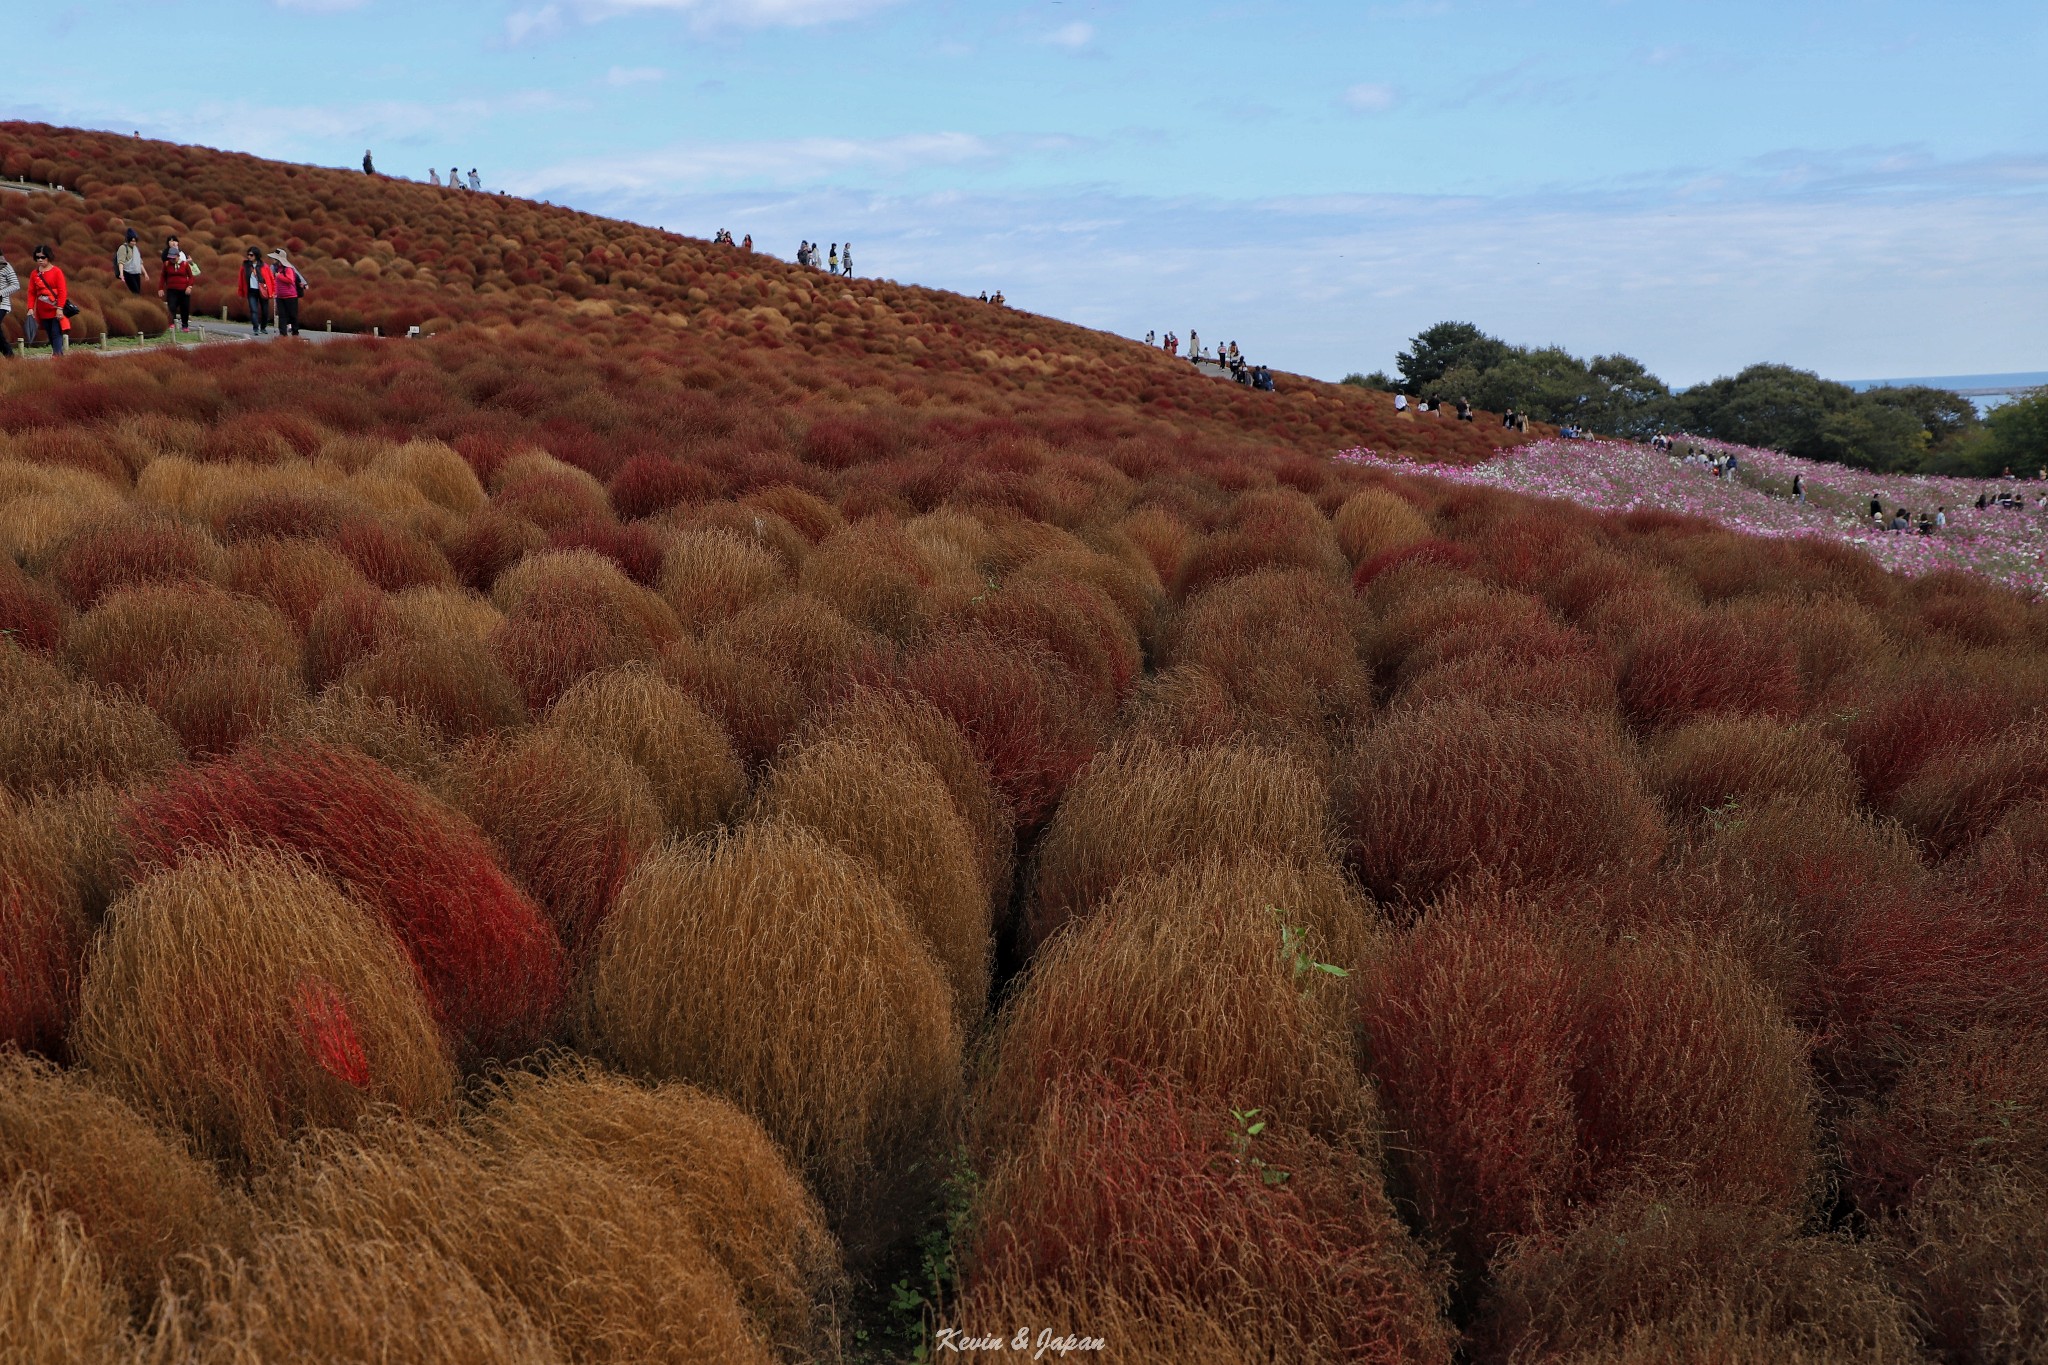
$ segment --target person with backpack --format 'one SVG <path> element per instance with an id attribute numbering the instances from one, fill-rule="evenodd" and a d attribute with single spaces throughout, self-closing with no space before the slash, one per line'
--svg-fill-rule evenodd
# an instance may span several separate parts
<path id="1" fill-rule="evenodd" d="M 5 321 L 12 308 L 12 297 L 22 289 L 18 276 L 14 268 L 4 255 L 4 251 L 0 251 L 0 357 L 11 358 L 15 356 L 14 348 L 5 331 Z"/>
<path id="2" fill-rule="evenodd" d="M 30 310 L 44 332 L 48 334 L 53 356 L 61 356 L 66 350 L 70 320 L 80 309 L 68 298 L 68 282 L 62 269 L 55 264 L 52 249 L 46 244 L 39 244 L 33 251 L 34 266 L 29 280 Z"/>
<path id="3" fill-rule="evenodd" d="M 140 295 L 145 277 L 144 256 L 136 230 L 130 227 L 114 258 L 117 277 L 124 281 L 131 294 Z"/>
<path id="4" fill-rule="evenodd" d="M 165 301 L 171 322 L 179 331 L 190 332 L 190 293 L 193 281 L 201 273 L 198 266 L 183 250 L 177 236 L 168 237 L 162 253 L 159 277 L 161 285 L 158 296 Z"/>
<path id="5" fill-rule="evenodd" d="M 240 268 L 239 286 L 246 299 L 252 328 L 252 335 L 261 336 L 268 330 L 270 303 L 275 296 L 275 276 L 270 266 L 264 262 L 259 248 L 251 246 L 247 249 Z"/>
<path id="6" fill-rule="evenodd" d="M 276 307 L 278 335 L 300 336 L 299 317 L 299 305 L 308 288 L 306 279 L 289 260 L 285 251 L 281 247 L 271 252 L 268 259 L 273 263 L 273 289 Z"/>

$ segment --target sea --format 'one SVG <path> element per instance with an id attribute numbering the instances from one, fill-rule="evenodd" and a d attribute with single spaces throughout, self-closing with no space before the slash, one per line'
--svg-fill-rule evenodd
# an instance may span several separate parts
<path id="1" fill-rule="evenodd" d="M 1980 416 L 2039 387 L 2048 386 L 2048 371 L 2034 372 L 1847 381 L 1850 387 L 1859 391 L 1888 387 L 1925 386 L 1951 390 L 1969 398 L 1976 407 Z"/>

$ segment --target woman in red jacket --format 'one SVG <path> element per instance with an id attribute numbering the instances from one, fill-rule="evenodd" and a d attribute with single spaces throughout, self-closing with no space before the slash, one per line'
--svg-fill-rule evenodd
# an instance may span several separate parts
<path id="1" fill-rule="evenodd" d="M 182 249 L 179 239 L 173 235 L 166 241 L 161 260 L 159 297 L 165 300 L 172 324 L 180 331 L 190 331 L 190 292 L 194 278 L 199 273 L 196 265 Z"/>
<path id="2" fill-rule="evenodd" d="M 30 310 L 49 337 L 53 355 L 62 355 L 66 349 L 67 335 L 71 325 L 66 310 L 68 303 L 68 284 L 63 271 L 55 264 L 51 248 L 44 244 L 36 247 L 33 253 L 34 266 L 29 279 Z"/>
<path id="3" fill-rule="evenodd" d="M 275 296 L 275 283 L 272 268 L 263 260 L 259 247 L 249 247 L 246 252 L 240 270 L 240 286 L 247 300 L 253 335 L 260 336 L 266 333 L 269 321 L 269 303 Z"/>

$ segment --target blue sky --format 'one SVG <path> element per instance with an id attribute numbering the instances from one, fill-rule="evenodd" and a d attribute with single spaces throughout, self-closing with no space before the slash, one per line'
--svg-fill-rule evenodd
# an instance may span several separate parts
<path id="1" fill-rule="evenodd" d="M 130 0 L 125 6 L 42 0 L 49 22 L 24 115 L 339 166 L 374 148 L 380 170 L 424 178 L 428 166 L 477 166 L 491 185 L 703 235 L 723 225 L 786 257 L 801 238 L 855 242 L 860 272 L 971 292 L 1001 287 L 1014 305 L 1135 336 L 1151 328 L 1237 339 L 1257 360 L 1325 377 L 1387 366 L 1408 335 L 1443 318 L 1466 318 L 1512 340 L 1635 355 L 1677 385 L 1775 359 L 1844 379 L 2048 368 L 2048 4 L 2024 0 L 1406 0 L 1329 3 L 1073 0 Z"/>

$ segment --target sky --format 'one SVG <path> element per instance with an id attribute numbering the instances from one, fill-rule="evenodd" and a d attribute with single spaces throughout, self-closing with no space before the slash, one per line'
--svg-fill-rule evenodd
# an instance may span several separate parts
<path id="1" fill-rule="evenodd" d="M 1636 356 L 1677 387 L 1773 360 L 1844 380 L 2048 369 L 2048 7 L 2039 0 L 1175 0 L 125 0 L 38 0 L 37 79 L 13 83 L 12 116 L 124 131 L 317 164 L 357 165 L 367 147 L 388 175 L 477 166 L 488 186 L 705 237 L 722 226 L 787 259 L 802 239 L 853 243 L 858 272 L 971 293 L 1001 288 L 1011 305 L 1135 337 L 1151 329 L 1237 342 L 1257 362 L 1326 378 L 1393 366 L 1408 337 L 1437 321 L 1463 319 L 1514 342 Z"/>

